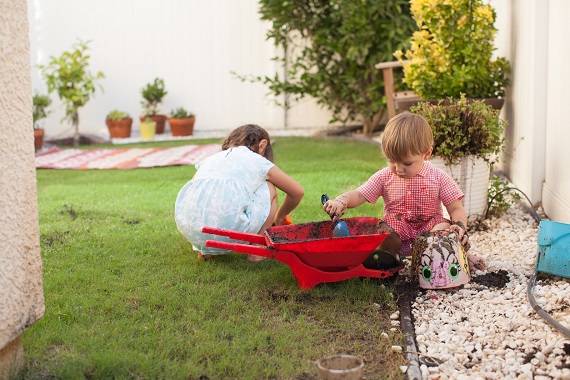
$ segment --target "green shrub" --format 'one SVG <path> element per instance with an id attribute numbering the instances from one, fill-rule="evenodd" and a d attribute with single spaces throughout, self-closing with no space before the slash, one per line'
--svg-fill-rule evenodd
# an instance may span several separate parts
<path id="1" fill-rule="evenodd" d="M 506 88 L 509 84 L 510 65 L 506 58 L 491 59 L 495 48 L 493 42 L 497 30 L 494 26 L 496 15 L 493 7 L 480 0 L 411 0 L 411 12 L 419 30 L 413 33 L 411 47 L 405 54 L 400 50 L 393 54 L 400 60 L 404 58 L 412 61 L 404 64 L 405 83 L 424 99 L 459 98 L 462 92 L 469 98 L 489 98 L 504 97 Z"/>
<path id="2" fill-rule="evenodd" d="M 33 119 L 34 129 L 38 128 L 36 122 L 47 117 L 51 111 L 48 110 L 48 109 L 52 102 L 51 98 L 47 95 L 34 94 L 33 99 Z"/>
<path id="3" fill-rule="evenodd" d="M 65 105 L 66 114 L 65 118 L 74 126 L 74 145 L 79 145 L 79 109 L 87 103 L 96 90 L 96 80 L 104 78 L 104 74 L 100 71 L 93 75 L 89 70 L 89 61 L 91 57 L 88 53 L 89 45 L 90 41 L 84 42 L 80 40 L 72 46 L 74 50 L 63 52 L 59 57 L 51 56 L 48 65 L 38 65 L 41 71 L 43 77 L 46 81 L 49 93 L 56 92 Z"/>
<path id="4" fill-rule="evenodd" d="M 409 110 L 424 117 L 432 128 L 434 136 L 434 146 L 433 155 L 442 158 L 447 165 L 455 164 L 465 156 L 474 155 L 484 159 L 492 165 L 496 160 L 495 156 L 500 154 L 504 149 L 505 139 L 502 135 L 507 122 L 499 118 L 499 111 L 488 105 L 482 100 L 475 101 L 467 99 L 463 93 L 459 99 L 450 99 L 441 100 L 436 104 L 423 101 Z"/>
<path id="5" fill-rule="evenodd" d="M 309 96 L 317 100 L 318 104 L 331 111 L 333 116 L 331 122 L 341 121 L 346 122 L 355 120 L 363 124 L 365 133 L 369 133 L 379 128 L 385 109 L 383 77 L 381 71 L 375 68 L 376 63 L 392 60 L 392 52 L 396 49 L 405 47 L 415 26 L 409 12 L 409 0 L 290 0 L 286 1 L 260 0 L 261 19 L 272 23 L 267 35 L 280 50 L 286 52 L 284 57 L 275 58 L 284 68 L 283 72 L 271 77 L 252 77 L 251 81 L 264 83 L 278 100 L 285 94 L 284 102 L 278 103 L 286 108 L 290 106 L 290 102 Z"/>
<path id="6" fill-rule="evenodd" d="M 520 194 L 513 192 L 509 193 L 508 191 L 513 189 L 509 187 L 509 182 L 496 175 L 492 175 L 491 178 L 488 191 L 488 200 L 489 198 L 487 214 L 493 216 L 499 216 L 505 213 L 508 209 L 512 207 L 512 200 L 520 200 L 521 198 Z"/>

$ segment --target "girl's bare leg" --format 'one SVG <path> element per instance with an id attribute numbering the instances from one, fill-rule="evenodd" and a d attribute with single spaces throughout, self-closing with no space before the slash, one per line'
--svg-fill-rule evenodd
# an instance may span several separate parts
<path id="1" fill-rule="evenodd" d="M 208 260 L 212 258 L 213 258 L 214 255 L 210 254 L 202 254 L 199 250 L 198 252 L 198 259 L 201 260 Z"/>
<path id="2" fill-rule="evenodd" d="M 270 211 L 267 219 L 258 232 L 258 234 L 263 234 L 267 228 L 271 227 L 274 219 L 277 212 L 278 201 L 278 197 L 277 192 L 275 186 L 271 182 L 267 181 L 268 186 L 270 194 Z M 258 262 L 266 258 L 262 256 L 252 255 L 248 255 L 247 260 L 251 262 Z"/>

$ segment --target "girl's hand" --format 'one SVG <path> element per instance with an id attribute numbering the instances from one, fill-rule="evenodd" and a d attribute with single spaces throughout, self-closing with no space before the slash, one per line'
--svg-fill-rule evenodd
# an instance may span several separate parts
<path id="1" fill-rule="evenodd" d="M 291 225 L 292 223 L 292 219 L 290 215 L 285 215 L 287 216 L 280 221 L 275 220 L 272 226 L 285 225 Z"/>
<path id="2" fill-rule="evenodd" d="M 464 225 L 461 221 L 458 221 L 451 225 L 449 229 L 451 230 L 449 231 L 455 231 L 458 233 L 460 242 L 467 252 L 470 248 L 469 236 Z"/>
<path id="3" fill-rule="evenodd" d="M 332 217 L 333 222 L 335 222 L 345 213 L 347 208 L 347 204 L 343 201 L 338 199 L 332 199 L 323 204 L 323 209 L 328 215 Z"/>

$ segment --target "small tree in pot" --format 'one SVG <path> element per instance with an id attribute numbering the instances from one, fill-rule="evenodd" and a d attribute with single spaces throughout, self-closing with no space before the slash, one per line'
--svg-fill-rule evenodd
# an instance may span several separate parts
<path id="1" fill-rule="evenodd" d="M 144 121 L 147 117 L 156 122 L 156 133 L 160 134 L 164 133 L 166 119 L 166 115 L 159 114 L 159 108 L 163 100 L 164 96 L 166 96 L 167 92 L 165 88 L 164 80 L 160 78 L 155 78 L 153 82 L 147 84 L 142 88 L 141 93 L 143 99 L 141 102 L 144 112 L 144 114 L 140 116 L 140 122 Z"/>
<path id="2" fill-rule="evenodd" d="M 47 95 L 41 95 L 36 93 L 33 97 L 33 118 L 34 140 L 35 150 L 39 150 L 42 149 L 45 132 L 44 128 L 41 128 L 38 122 L 43 119 L 47 117 L 51 111 L 48 109 L 52 102 L 51 98 Z"/>
<path id="3" fill-rule="evenodd" d="M 46 81 L 49 93 L 55 91 L 63 102 L 65 106 L 66 115 L 64 119 L 66 119 L 74 126 L 74 135 L 73 142 L 75 146 L 78 146 L 80 141 L 79 128 L 79 109 L 87 103 L 96 90 L 95 83 L 97 79 L 104 78 L 103 72 L 99 72 L 94 75 L 89 71 L 89 62 L 90 56 L 87 54 L 89 41 L 85 42 L 79 41 L 73 45 L 73 50 L 69 52 L 63 52 L 60 57 L 50 57 L 50 61 L 48 65 L 38 65 Z"/>

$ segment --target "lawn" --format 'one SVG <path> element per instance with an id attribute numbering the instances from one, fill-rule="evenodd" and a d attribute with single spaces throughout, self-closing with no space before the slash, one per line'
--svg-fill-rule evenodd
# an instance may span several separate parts
<path id="1" fill-rule="evenodd" d="M 391 330 L 389 315 L 397 310 L 392 281 L 366 278 L 320 285 L 309 291 L 301 291 L 288 266 L 274 260 L 248 263 L 244 254 L 234 253 L 214 260 L 199 261 L 191 246 L 178 231 L 173 216 L 174 202 L 178 192 L 195 171 L 193 166 L 120 170 L 37 170 L 38 202 L 46 315 L 24 333 L 25 367 L 21 379 L 158 379 L 315 379 L 319 377 L 316 361 L 326 356 L 343 353 L 357 355 L 365 361 L 366 379 L 391 379 L 404 378 L 398 367 L 405 364 L 402 354 L 393 352 L 390 346 L 403 344 L 401 332 Z M 276 164 L 305 187 L 305 198 L 292 214 L 294 223 L 328 220 L 320 202 L 321 193 L 328 193 L 331 197 L 357 186 L 386 163 L 378 146 L 370 142 L 330 139 L 278 137 L 274 145 Z M 380 216 L 381 208 L 379 204 L 362 206 L 348 212 L 346 216 Z M 178 142 L 152 145 L 170 146 L 183 144 Z M 210 143 L 217 140 L 201 140 L 194 143 Z"/>

